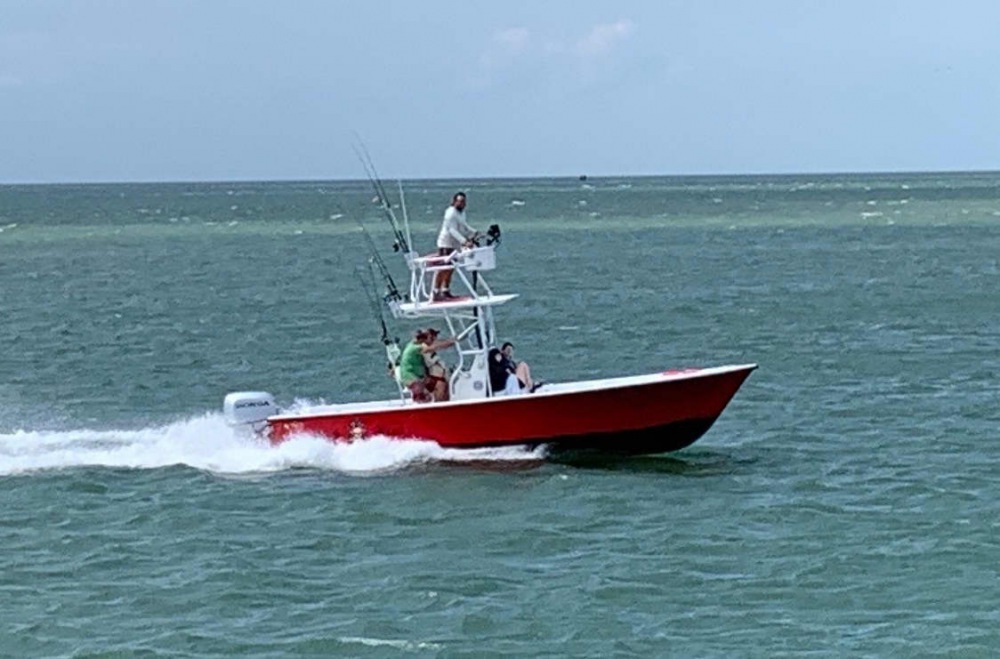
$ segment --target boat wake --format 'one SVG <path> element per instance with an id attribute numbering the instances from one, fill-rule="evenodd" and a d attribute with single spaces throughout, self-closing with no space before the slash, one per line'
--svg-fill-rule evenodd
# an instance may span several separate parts
<path id="1" fill-rule="evenodd" d="M 0 476 L 84 467 L 151 469 L 180 465 L 218 474 L 269 473 L 305 468 L 363 475 L 393 472 L 424 464 L 443 463 L 500 463 L 540 461 L 545 458 L 544 449 L 531 450 L 514 447 L 473 450 L 445 449 L 431 442 L 375 437 L 351 444 L 336 444 L 320 438 L 308 436 L 293 437 L 278 446 L 272 446 L 264 440 L 242 436 L 226 424 L 221 414 L 207 414 L 162 426 L 133 430 L 18 431 L 0 434 Z"/>

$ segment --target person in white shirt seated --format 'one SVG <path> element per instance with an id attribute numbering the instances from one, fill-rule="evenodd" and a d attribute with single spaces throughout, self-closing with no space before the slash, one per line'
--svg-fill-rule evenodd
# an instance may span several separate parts
<path id="1" fill-rule="evenodd" d="M 474 229 L 467 223 L 465 214 L 466 196 L 464 192 L 457 192 L 453 197 L 451 205 L 445 210 L 441 229 L 437 239 L 438 255 L 444 257 L 463 247 L 471 247 L 479 232 Z M 455 298 L 450 291 L 450 286 L 453 270 L 444 270 L 436 273 L 434 280 L 433 301 L 447 301 Z"/>

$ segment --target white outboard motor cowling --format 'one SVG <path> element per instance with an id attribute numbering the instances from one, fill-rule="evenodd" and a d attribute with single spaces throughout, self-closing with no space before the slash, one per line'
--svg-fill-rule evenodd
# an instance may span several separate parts
<path id="1" fill-rule="evenodd" d="M 234 392 L 226 395 L 223 406 L 223 412 L 227 423 L 233 426 L 250 426 L 255 430 L 260 430 L 264 428 L 268 417 L 278 413 L 278 409 L 272 395 L 266 392 Z"/>

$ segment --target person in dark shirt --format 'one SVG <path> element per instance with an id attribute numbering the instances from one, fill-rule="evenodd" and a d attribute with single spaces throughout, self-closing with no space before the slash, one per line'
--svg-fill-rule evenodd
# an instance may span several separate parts
<path id="1" fill-rule="evenodd" d="M 520 384 L 516 377 L 515 372 L 509 368 L 509 363 L 499 348 L 494 347 L 489 350 L 488 355 L 488 366 L 490 382 L 490 386 L 493 396 L 501 396 L 520 393 Z"/>
<path id="2" fill-rule="evenodd" d="M 525 362 L 516 362 L 513 358 L 513 345 L 507 341 L 501 348 L 491 348 L 488 354 L 488 363 L 491 388 L 494 396 L 507 395 L 515 395 L 521 393 L 534 393 L 543 383 L 533 380 L 529 365 Z"/>

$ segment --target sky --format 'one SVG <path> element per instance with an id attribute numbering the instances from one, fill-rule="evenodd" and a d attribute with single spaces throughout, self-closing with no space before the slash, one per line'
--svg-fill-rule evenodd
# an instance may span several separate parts
<path id="1" fill-rule="evenodd" d="M 983 170 L 1000 169 L 1000 7 L 994 0 L 838 0 L 483 1 L 409 0 L 0 0 L 0 183 L 53 182 L 358 179 L 365 175 L 351 146 L 360 134 L 385 178 L 430 178 Z"/>

